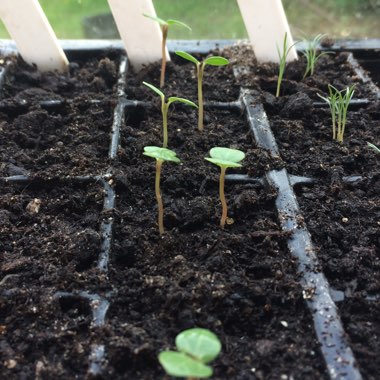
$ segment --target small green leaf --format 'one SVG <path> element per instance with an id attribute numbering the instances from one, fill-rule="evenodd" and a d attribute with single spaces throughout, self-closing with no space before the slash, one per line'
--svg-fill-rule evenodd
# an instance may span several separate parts
<path id="1" fill-rule="evenodd" d="M 143 82 L 143 84 L 149 88 L 157 94 L 162 98 L 166 98 L 165 97 L 164 93 L 154 86 L 153 85 L 146 82 Z"/>
<path id="2" fill-rule="evenodd" d="M 169 97 L 168 99 L 168 103 L 169 105 L 174 102 L 179 102 L 192 106 L 196 108 L 198 108 L 198 106 L 193 102 L 184 98 L 174 97 Z"/>
<path id="3" fill-rule="evenodd" d="M 242 167 L 242 165 L 241 164 L 228 161 L 219 159 L 205 157 L 207 158 L 204 158 L 208 161 L 213 163 L 217 165 L 218 166 L 227 168 L 230 167 Z"/>
<path id="4" fill-rule="evenodd" d="M 195 58 L 195 57 L 188 53 L 184 51 L 175 51 L 175 55 L 176 54 L 181 57 L 196 64 L 197 65 L 201 63 Z"/>
<path id="5" fill-rule="evenodd" d="M 169 149 L 160 147 L 152 146 L 145 146 L 143 154 L 145 155 L 154 158 L 158 160 L 166 161 L 170 161 L 178 163 L 180 162 L 180 159 L 177 157 L 175 152 Z"/>
<path id="6" fill-rule="evenodd" d="M 142 15 L 153 20 L 157 22 L 161 25 L 169 25 L 167 24 L 169 23 L 164 20 L 160 18 L 146 14 L 144 14 Z"/>
<path id="7" fill-rule="evenodd" d="M 380 153 L 380 148 L 379 148 L 375 145 L 369 142 L 367 142 L 368 147 L 369 147 L 375 151 L 375 152 Z"/>
<path id="8" fill-rule="evenodd" d="M 219 56 L 213 56 L 207 58 L 203 61 L 204 65 L 221 66 L 229 64 L 228 58 L 227 60 L 226 58 Z"/>
<path id="9" fill-rule="evenodd" d="M 204 363 L 208 363 L 217 357 L 220 352 L 221 348 L 221 344 L 217 336 L 209 330 L 200 328 L 191 328 L 180 333 L 176 338 L 176 346 L 179 351 L 184 352 L 197 359 Z"/>
<path id="10" fill-rule="evenodd" d="M 220 147 L 215 147 L 210 150 L 210 154 L 211 158 L 204 158 L 207 160 L 219 166 L 224 167 L 241 167 L 242 165 L 238 163 L 244 159 L 245 155 L 242 151 L 235 149 Z"/>
<path id="11" fill-rule="evenodd" d="M 191 31 L 192 29 L 186 24 L 180 21 L 172 19 L 169 19 L 166 21 L 168 25 L 176 25 L 184 27 Z"/>
<path id="12" fill-rule="evenodd" d="M 192 358 L 186 354 L 181 352 L 168 351 L 164 351 L 159 354 L 158 358 L 160 363 L 163 367 L 168 375 L 177 377 L 196 378 L 207 378 L 211 376 L 213 372 L 212 368 Z"/>

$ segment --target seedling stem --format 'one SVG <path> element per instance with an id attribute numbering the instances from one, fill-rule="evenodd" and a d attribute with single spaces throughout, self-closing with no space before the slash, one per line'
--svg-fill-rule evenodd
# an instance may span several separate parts
<path id="1" fill-rule="evenodd" d="M 156 161 L 156 171 L 155 186 L 155 190 L 158 207 L 158 222 L 160 236 L 164 234 L 163 215 L 164 211 L 161 193 L 160 188 L 160 182 L 161 170 L 163 162 L 163 161 L 159 159 L 157 160 Z"/>
<path id="2" fill-rule="evenodd" d="M 227 204 L 224 191 L 225 181 L 226 167 L 221 167 L 220 179 L 219 184 L 219 190 L 220 198 L 222 206 L 222 214 L 220 224 L 221 228 L 224 228 L 227 218 Z"/>

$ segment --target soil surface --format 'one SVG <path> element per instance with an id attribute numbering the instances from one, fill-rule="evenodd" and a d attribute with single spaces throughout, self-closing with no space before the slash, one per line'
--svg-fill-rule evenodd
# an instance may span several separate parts
<path id="1" fill-rule="evenodd" d="M 169 146 L 181 160 L 181 164 L 163 163 L 161 187 L 165 210 L 165 235 L 159 236 L 157 225 L 157 206 L 154 192 L 155 160 L 142 155 L 144 146 L 162 144 L 160 98 L 140 82 L 158 83 L 159 64 L 146 67 L 139 73 L 126 73 L 126 99 L 147 101 L 147 106 L 125 107 L 122 112 L 117 158 L 109 159 L 110 138 L 117 101 L 118 57 L 114 54 L 71 64 L 69 74 L 41 73 L 14 58 L 0 96 L 0 176 L 29 175 L 33 181 L 1 182 L 0 213 L 0 375 L 10 379 L 67 379 L 72 378 L 153 379 L 166 378 L 156 356 L 162 349 L 173 349 L 175 336 L 184 329 L 199 326 L 216 332 L 223 346 L 221 355 L 213 362 L 214 379 L 329 379 L 299 281 L 297 263 L 287 248 L 288 233 L 281 231 L 275 205 L 277 190 L 262 187 L 259 183 L 225 183 L 230 219 L 224 230 L 220 229 L 219 168 L 204 159 L 213 146 L 237 148 L 246 153 L 242 168 L 227 171 L 260 179 L 270 170 L 287 169 L 290 174 L 314 178 L 313 184 L 295 186 L 297 199 L 316 248 L 321 267 L 332 287 L 332 293 L 363 378 L 374 380 L 380 371 L 380 251 L 380 155 L 367 146 L 367 141 L 379 146 L 379 104 L 370 88 L 361 82 L 347 62 L 347 53 L 323 56 L 318 63 L 315 76 L 303 79 L 304 59 L 287 65 L 281 98 L 274 98 L 278 67 L 273 64 L 258 65 L 250 49 L 239 46 L 211 54 L 229 57 L 230 66 L 205 68 L 204 91 L 206 101 L 236 102 L 243 87 L 255 91 L 264 105 L 280 151 L 280 157 L 274 157 L 255 143 L 243 108 L 226 105 L 220 109 L 205 107 L 205 132 L 197 132 L 197 110 L 179 103 L 169 106 Z M 327 83 L 342 88 L 355 83 L 355 98 L 371 101 L 349 109 L 347 128 L 343 145 L 331 140 L 331 116 L 328 109 L 313 106 L 327 90 Z M 195 65 L 172 55 L 163 92 L 168 96 L 180 96 L 196 101 Z M 100 271 L 97 265 L 102 247 L 102 225 L 110 220 L 113 224 L 113 237 L 107 271 Z M 108 183 L 116 192 L 115 208 L 104 210 L 104 189 L 98 176 L 111 172 Z M 110 301 L 104 323 L 98 323 L 94 317 L 100 298 Z M 104 346 L 105 356 L 99 362 L 93 358 L 94 348 Z M 98 363 L 104 372 L 97 374 Z"/>

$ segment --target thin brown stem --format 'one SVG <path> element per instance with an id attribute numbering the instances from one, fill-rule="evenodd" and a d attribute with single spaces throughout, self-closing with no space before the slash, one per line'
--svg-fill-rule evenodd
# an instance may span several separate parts
<path id="1" fill-rule="evenodd" d="M 156 160 L 156 170 L 155 189 L 156 197 L 158 205 L 158 223 L 160 235 L 164 235 L 163 214 L 164 210 L 163 208 L 163 204 L 160 189 L 160 183 L 161 169 L 163 162 L 162 160 Z"/>
<path id="2" fill-rule="evenodd" d="M 161 69 L 160 84 L 160 88 L 164 87 L 165 81 L 166 61 L 166 43 L 168 32 L 168 27 L 167 25 L 163 25 L 162 28 L 162 64 Z"/>
<path id="3" fill-rule="evenodd" d="M 202 87 L 203 83 L 204 65 L 203 63 L 199 63 L 201 64 L 197 64 L 197 68 L 198 88 L 198 112 L 199 110 L 198 117 L 198 130 L 202 132 L 204 128 L 203 122 L 204 116 L 203 94 L 203 90 Z"/>
<path id="4" fill-rule="evenodd" d="M 221 167 L 220 179 L 219 188 L 220 199 L 222 204 L 222 215 L 220 223 L 221 228 L 223 229 L 225 225 L 227 217 L 227 203 L 225 197 L 224 189 L 225 177 L 226 169 L 225 167 Z"/>
<path id="5" fill-rule="evenodd" d="M 162 109 L 163 127 L 163 148 L 167 148 L 168 142 L 168 129 L 167 124 L 168 114 L 168 110 L 169 104 L 167 103 L 165 103 L 165 99 L 163 97 L 162 102 Z"/>

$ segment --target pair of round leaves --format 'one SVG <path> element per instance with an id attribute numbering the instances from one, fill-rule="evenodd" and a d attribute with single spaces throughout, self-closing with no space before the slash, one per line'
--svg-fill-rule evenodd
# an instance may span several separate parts
<path id="1" fill-rule="evenodd" d="M 177 157 L 175 152 L 169 149 L 155 146 L 145 146 L 143 154 L 145 155 L 156 159 L 157 160 L 166 161 L 170 161 L 178 163 L 180 162 L 180 159 Z"/>
<path id="2" fill-rule="evenodd" d="M 164 368 L 167 374 L 178 377 L 184 377 L 207 378 L 211 376 L 213 372 L 211 367 L 206 364 L 216 358 L 220 352 L 221 348 L 221 344 L 216 335 L 207 329 L 197 328 L 194 328 L 183 331 L 177 336 L 175 341 L 178 352 L 172 351 L 164 351 L 159 354 L 159 362 Z"/>
<path id="3" fill-rule="evenodd" d="M 240 167 L 242 166 L 239 162 L 245 158 L 245 153 L 239 150 L 235 149 L 220 147 L 215 147 L 210 150 L 210 154 L 211 158 L 206 157 L 205 159 L 223 168 L 234 167 Z"/>

